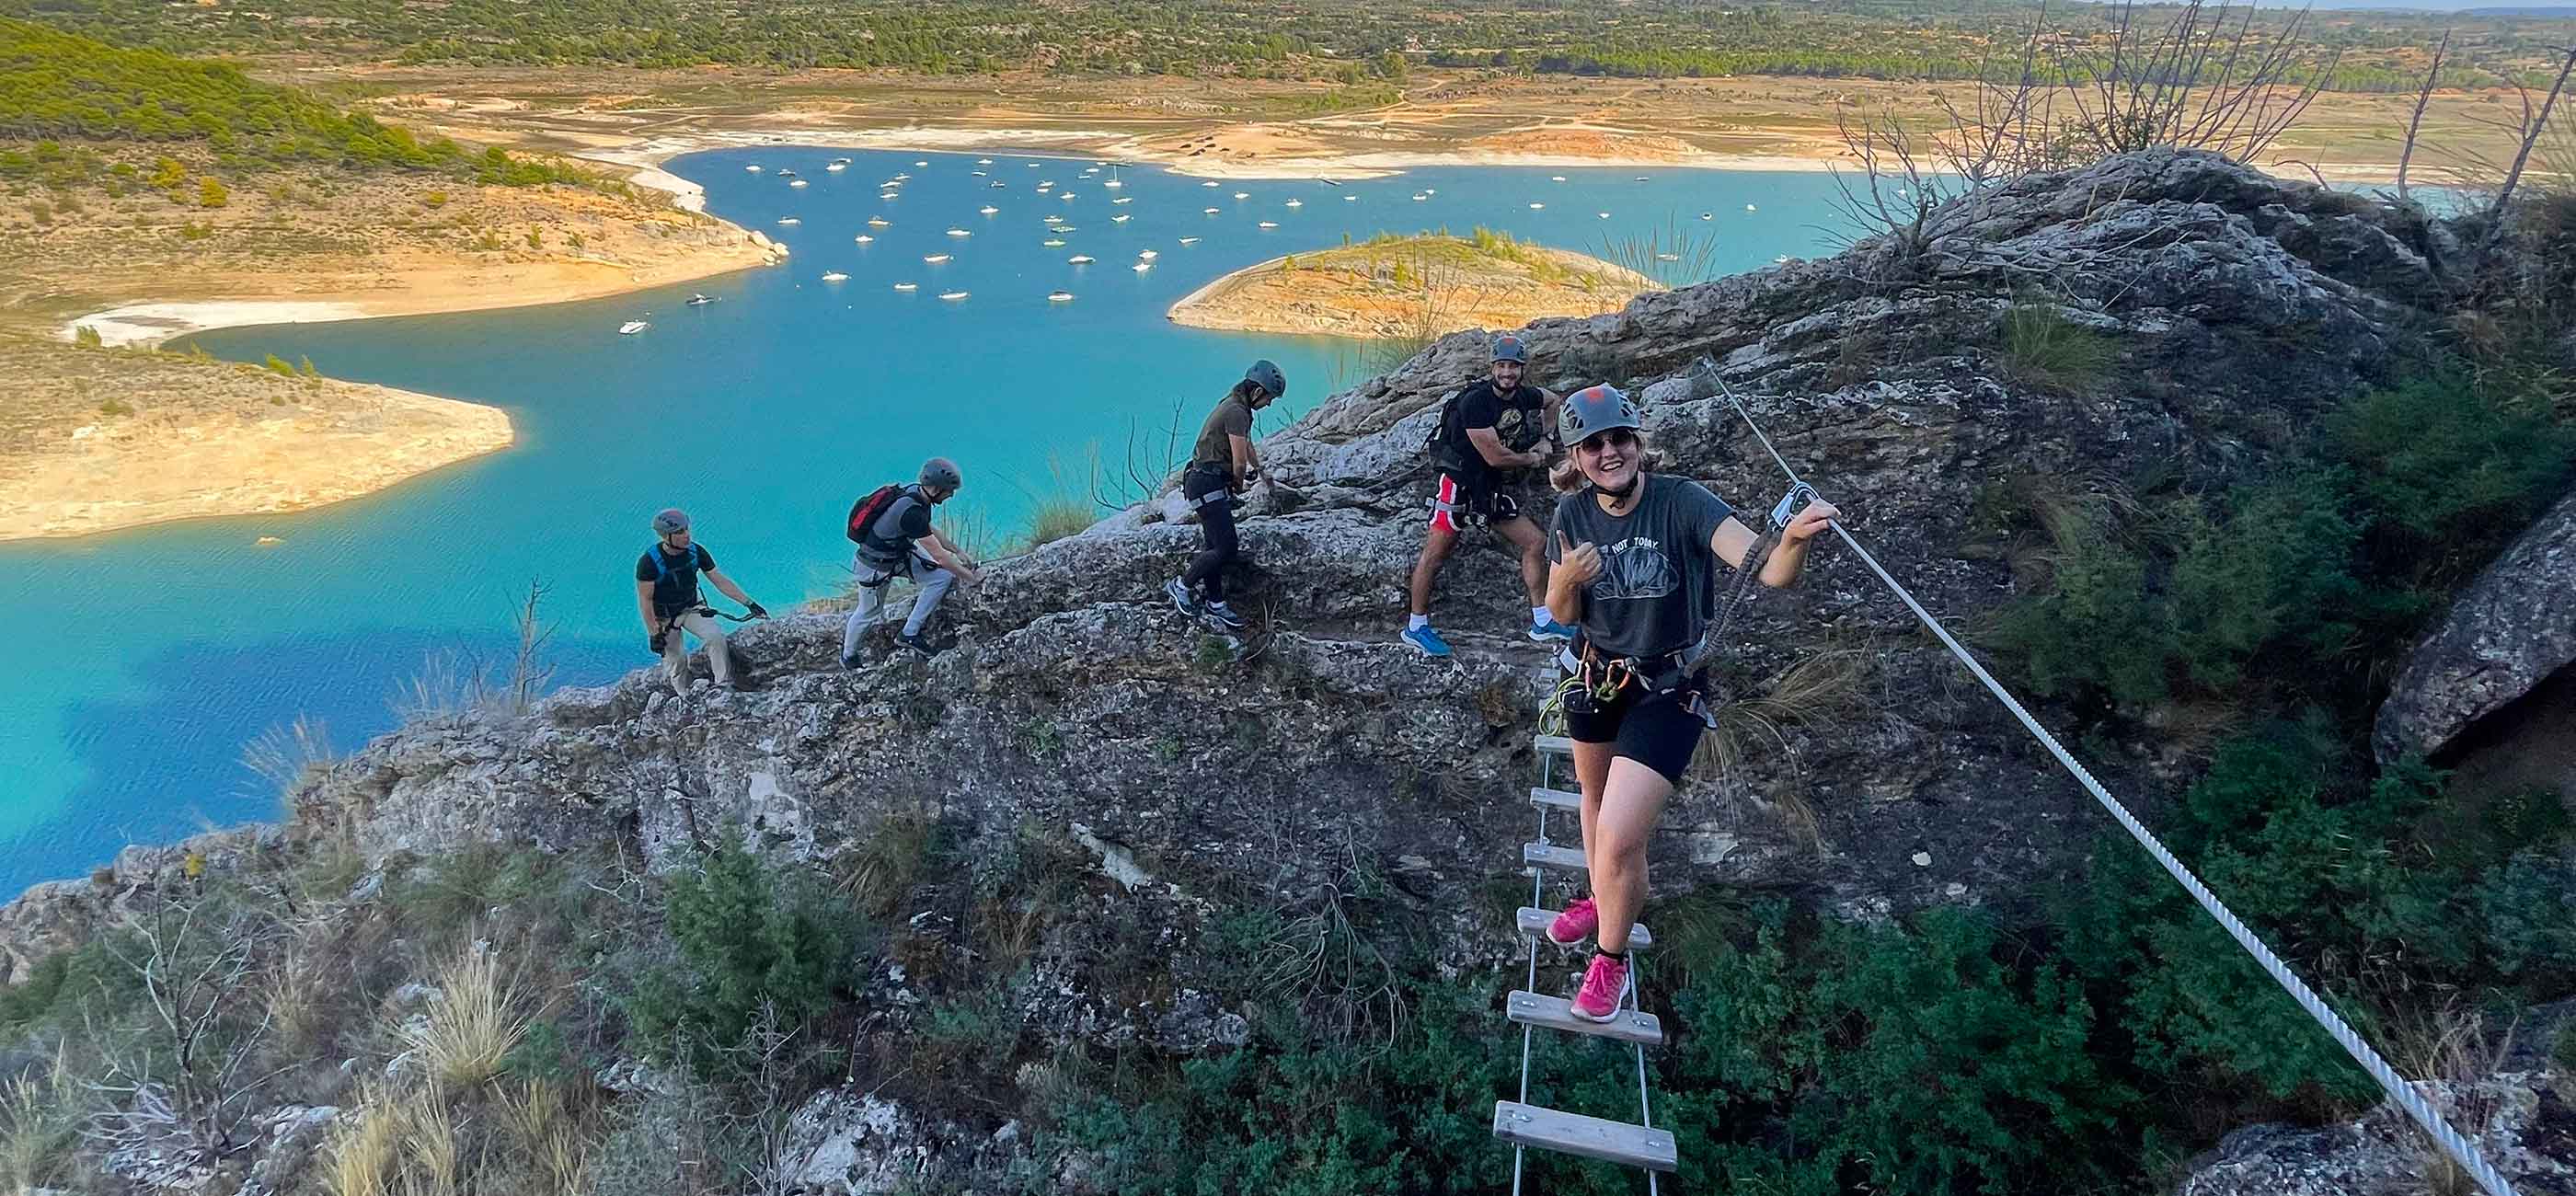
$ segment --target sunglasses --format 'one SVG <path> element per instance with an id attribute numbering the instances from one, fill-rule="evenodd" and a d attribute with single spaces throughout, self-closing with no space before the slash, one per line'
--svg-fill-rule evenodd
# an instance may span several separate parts
<path id="1" fill-rule="evenodd" d="M 1615 447 L 1623 450 L 1635 447 L 1638 442 L 1637 436 L 1629 429 L 1611 429 L 1579 442 L 1578 447 L 1597 452 L 1606 447 Z"/>

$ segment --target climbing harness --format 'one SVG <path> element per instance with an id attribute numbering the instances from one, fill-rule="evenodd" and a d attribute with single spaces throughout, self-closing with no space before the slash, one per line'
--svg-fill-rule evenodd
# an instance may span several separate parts
<path id="1" fill-rule="evenodd" d="M 1839 521 L 1826 525 L 1953 655 L 2009 710 L 2022 725 L 2253 959 L 2368 1073 L 2388 1095 L 2489 1196 L 2514 1196 L 2514 1190 L 2468 1139 L 2432 1108 L 2399 1073 L 2251 930 L 2122 803 L 2118 800 L 1888 572 Z M 1774 522 L 1799 494 L 1815 495 L 1720 376 L 1714 362 L 1703 356 L 1690 372 L 1693 381 L 1723 397 L 1793 484 L 1793 492 L 1774 513 Z"/>

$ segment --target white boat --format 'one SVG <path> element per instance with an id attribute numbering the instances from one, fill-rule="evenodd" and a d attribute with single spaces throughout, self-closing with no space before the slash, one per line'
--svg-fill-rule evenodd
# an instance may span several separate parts
<path id="1" fill-rule="evenodd" d="M 1531 210 L 1542 210 L 1545 205 L 1541 202 L 1532 202 L 1528 205 Z"/>
<path id="2" fill-rule="evenodd" d="M 1065 218 L 1057 214 L 1047 214 L 1041 218 L 1045 223 L 1052 224 L 1061 223 Z"/>
<path id="3" fill-rule="evenodd" d="M 1610 213 L 1606 211 L 1601 211 L 1596 213 L 1597 217 L 1601 219 L 1607 219 L 1610 217 Z"/>
<path id="4" fill-rule="evenodd" d="M 907 173 L 898 172 L 893 178 L 899 182 L 908 180 L 912 177 Z"/>
<path id="5" fill-rule="evenodd" d="M 650 326 L 647 321 L 639 320 L 631 320 L 620 325 L 618 332 L 622 335 L 633 335 L 645 330 Z"/>
<path id="6" fill-rule="evenodd" d="M 1220 186 L 1219 182 L 1212 180 L 1201 182 L 1201 187 L 1213 189 Z"/>
<path id="7" fill-rule="evenodd" d="M 1257 228 L 1268 229 L 1279 227 L 1276 222 L 1268 221 L 1262 221 L 1257 224 Z"/>
<path id="8" fill-rule="evenodd" d="M 1094 175 L 1099 173 L 1100 168 L 1096 166 L 1084 168 L 1083 175 Z"/>
<path id="9" fill-rule="evenodd" d="M 1775 264 L 1785 264 L 1791 260 L 1786 254 L 1780 256 L 1776 256 L 1774 260 Z"/>
<path id="10" fill-rule="evenodd" d="M 1058 192 L 1058 198 L 1065 201 L 1072 201 L 1075 197 L 1075 193 L 1069 190 Z"/>
<path id="11" fill-rule="evenodd" d="M 1354 194 L 1344 194 L 1341 198 L 1347 202 L 1355 202 L 1359 198 Z"/>
<path id="12" fill-rule="evenodd" d="M 938 297 L 943 300 L 953 301 L 966 299 L 969 295 L 968 291 L 960 290 L 941 293 Z"/>
<path id="13" fill-rule="evenodd" d="M 967 238 L 973 235 L 971 231 L 961 228 L 952 227 L 946 231 L 946 235 L 953 238 Z"/>
<path id="14" fill-rule="evenodd" d="M 1649 176 L 1635 176 L 1634 181 L 1642 182 L 1649 181 Z"/>
<path id="15" fill-rule="evenodd" d="M 1123 188 L 1123 181 L 1113 178 L 1104 182 L 1103 186 L 1107 188 L 1114 189 Z"/>
<path id="16" fill-rule="evenodd" d="M 760 165 L 746 165 L 744 169 L 748 172 L 755 173 L 761 173 L 763 169 Z"/>
<path id="17" fill-rule="evenodd" d="M 1042 179 L 1038 187 L 1043 190 L 1054 186 L 1054 180 Z"/>
<path id="18" fill-rule="evenodd" d="M 828 283 L 847 281 L 848 275 L 843 272 L 834 271 L 825 273 L 821 277 L 821 281 Z"/>
<path id="19" fill-rule="evenodd" d="M 797 172 L 791 169 L 782 169 L 777 172 L 778 177 L 787 178 L 793 178 L 797 176 Z"/>
<path id="20" fill-rule="evenodd" d="M 1095 260 L 1089 255 L 1074 255 L 1068 259 L 1068 263 L 1077 265 L 1090 264 Z"/>
<path id="21" fill-rule="evenodd" d="M 1232 198 L 1239 200 L 1245 199 L 1249 197 L 1249 193 L 1238 191 L 1232 194 Z"/>
<path id="22" fill-rule="evenodd" d="M 1148 260 L 1156 259 L 1159 255 L 1159 251 L 1149 249 L 1139 251 L 1138 255 L 1141 259 Z"/>
<path id="23" fill-rule="evenodd" d="M 1070 301 L 1076 297 L 1070 291 L 1057 290 L 1049 293 L 1047 297 L 1050 302 L 1063 302 Z"/>
<path id="24" fill-rule="evenodd" d="M 889 191 L 880 193 L 880 201 L 893 201 L 899 198 L 899 194 L 895 192 Z"/>
<path id="25" fill-rule="evenodd" d="M 1421 193 L 1416 193 L 1411 196 L 1413 201 L 1418 202 L 1426 201 L 1428 198 L 1427 194 Z"/>
<path id="26" fill-rule="evenodd" d="M 847 163 L 845 162 L 836 161 L 827 165 L 827 172 L 839 172 L 846 169 Z"/>
<path id="27" fill-rule="evenodd" d="M 926 263 L 933 264 L 944 263 L 952 259 L 950 254 L 941 254 L 925 255 L 922 260 Z"/>
<path id="28" fill-rule="evenodd" d="M 871 235 L 867 234 L 859 234 L 854 239 L 857 244 L 867 244 L 872 243 L 875 238 Z"/>
<path id="29" fill-rule="evenodd" d="M 854 159 L 847 157 L 838 157 L 830 160 L 832 163 L 844 165 L 851 163 Z"/>
<path id="30" fill-rule="evenodd" d="M 1058 233 L 1071 233 L 1079 231 L 1076 227 L 1069 224 L 1060 224 L 1047 231 Z"/>
<path id="31" fill-rule="evenodd" d="M 1757 210 L 1756 205 L 1749 203 L 1745 204 L 1745 211 L 1752 212 Z"/>
<path id="32" fill-rule="evenodd" d="M 1113 204 L 1122 205 L 1128 204 L 1133 202 L 1133 197 L 1122 197 L 1113 198 Z"/>
<path id="33" fill-rule="evenodd" d="M 1713 214 L 1708 212 L 1703 212 L 1699 214 L 1699 219 L 1706 221 L 1713 220 Z"/>
<path id="34" fill-rule="evenodd" d="M 702 306 L 711 304 L 716 301 L 715 297 L 696 292 L 690 299 L 686 301 L 686 305 L 693 306 Z"/>
<path id="35" fill-rule="evenodd" d="M 1676 262 L 1680 260 L 1680 254 L 1666 252 L 1656 254 L 1657 261 Z"/>
<path id="36" fill-rule="evenodd" d="M 792 226 L 801 224 L 801 219 L 796 217 L 782 217 L 777 222 L 779 225 Z"/>
<path id="37" fill-rule="evenodd" d="M 1062 238 L 1048 238 L 1041 243 L 1045 247 L 1061 247 L 1067 243 Z"/>
<path id="38" fill-rule="evenodd" d="M 899 282 L 892 285 L 893 289 L 899 292 L 911 292 L 917 289 L 917 284 L 910 282 Z"/>
<path id="39" fill-rule="evenodd" d="M 1302 207 L 1302 200 L 1292 199 L 1287 201 L 1284 206 L 1292 208 Z"/>
<path id="40" fill-rule="evenodd" d="M 870 227 L 881 228 L 890 226 L 890 222 L 880 217 L 872 217 L 866 222 Z"/>
<path id="41" fill-rule="evenodd" d="M 1555 176 L 1551 176 L 1551 181 L 1561 183 L 1567 181 L 1566 176 L 1559 175 Z"/>
<path id="42" fill-rule="evenodd" d="M 1424 190 L 1424 194 L 1429 195 L 1436 195 L 1436 188 L 1426 187 Z"/>
<path id="43" fill-rule="evenodd" d="M 1193 236 L 1180 238 L 1178 243 L 1184 246 L 1188 246 L 1197 243 L 1201 238 Z"/>
<path id="44" fill-rule="evenodd" d="M 1202 210 L 1206 214 L 1218 214 L 1220 209 L 1213 207 L 1208 207 Z"/>
<path id="45" fill-rule="evenodd" d="M 808 185 L 806 180 L 800 178 L 793 180 L 789 184 L 791 188 L 803 188 Z"/>
<path id="46" fill-rule="evenodd" d="M 987 177 L 988 172 L 978 169 L 970 172 L 973 176 L 980 177 Z"/>
<path id="47" fill-rule="evenodd" d="M 979 158 L 976 162 L 977 165 L 989 165 L 993 164 L 993 160 L 989 158 Z"/>
<path id="48" fill-rule="evenodd" d="M 1131 268 L 1135 271 L 1140 273 L 1148 271 L 1152 268 L 1153 263 L 1140 261 L 1134 264 Z"/>
<path id="49" fill-rule="evenodd" d="M 921 167 L 925 167 L 929 164 L 927 160 L 917 160 L 914 165 Z"/>
<path id="50" fill-rule="evenodd" d="M 984 205 L 978 209 L 980 214 L 989 215 L 997 214 L 999 210 L 996 206 L 988 205 Z"/>
<path id="51" fill-rule="evenodd" d="M 999 180 L 994 180 L 987 185 L 991 189 L 1003 189 L 1007 185 Z"/>
<path id="52" fill-rule="evenodd" d="M 1126 223 L 1130 218 L 1130 216 L 1123 214 L 1119 214 L 1112 217 L 1114 223 Z"/>

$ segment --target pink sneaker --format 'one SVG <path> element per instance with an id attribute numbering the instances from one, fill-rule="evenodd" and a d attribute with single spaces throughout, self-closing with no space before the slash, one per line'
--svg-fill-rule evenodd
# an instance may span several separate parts
<path id="1" fill-rule="evenodd" d="M 1551 942 L 1561 945 L 1572 945 L 1592 936 L 1598 928 L 1598 916 L 1594 901 L 1588 897 L 1571 902 L 1546 928 L 1546 936 Z"/>
<path id="2" fill-rule="evenodd" d="M 1607 1022 L 1617 1015 L 1627 991 L 1631 968 L 1625 957 L 1594 953 L 1582 987 L 1571 1001 L 1571 1012 L 1575 1017 L 1594 1022 Z"/>

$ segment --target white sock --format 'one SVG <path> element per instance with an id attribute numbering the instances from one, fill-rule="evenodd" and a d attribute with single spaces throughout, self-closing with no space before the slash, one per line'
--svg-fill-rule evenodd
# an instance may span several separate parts
<path id="1" fill-rule="evenodd" d="M 1407 631 L 1420 630 L 1429 627 L 1429 620 L 1427 615 L 1419 614 L 1412 614 L 1408 616 Z"/>
<path id="2" fill-rule="evenodd" d="M 1546 605 L 1532 607 L 1532 626 L 1542 626 L 1551 621 L 1549 609 Z"/>

